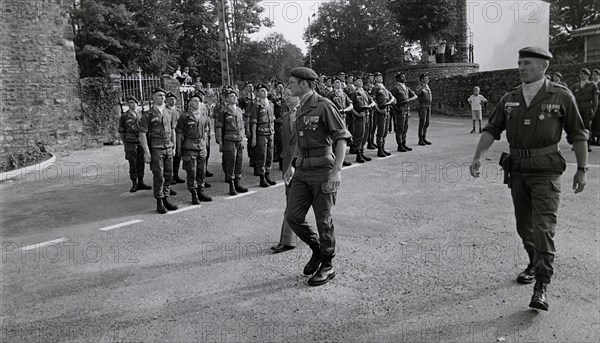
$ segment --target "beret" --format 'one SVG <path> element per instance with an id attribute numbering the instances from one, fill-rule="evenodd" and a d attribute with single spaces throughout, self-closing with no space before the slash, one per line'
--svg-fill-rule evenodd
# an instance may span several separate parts
<path id="1" fill-rule="evenodd" d="M 557 71 L 556 70 L 553 74 L 561 78 L 563 77 L 561 73 Z"/>
<path id="2" fill-rule="evenodd" d="M 341 71 L 340 70 L 339 75 L 346 75 L 345 72 Z"/>
<path id="3" fill-rule="evenodd" d="M 519 58 L 538 58 L 543 59 L 550 60 L 554 57 L 551 53 L 544 49 L 539 47 L 526 47 L 520 50 L 519 51 Z"/>
<path id="4" fill-rule="evenodd" d="M 156 93 L 161 92 L 166 94 L 166 92 L 163 88 L 159 87 L 155 87 L 152 91 L 152 94 Z"/>
<path id="5" fill-rule="evenodd" d="M 592 73 L 600 74 L 600 70 L 598 69 L 593 69 Z"/>
<path id="6" fill-rule="evenodd" d="M 232 89 L 227 89 L 223 92 L 223 96 L 227 96 L 231 94 L 235 94 L 237 97 L 237 93 Z"/>
<path id="7" fill-rule="evenodd" d="M 201 91 L 197 91 L 191 94 L 190 99 L 196 97 L 200 99 L 201 101 L 202 99 L 201 95 L 203 95 L 205 94 Z"/>
<path id="8" fill-rule="evenodd" d="M 129 96 L 127 99 L 127 101 L 132 101 L 136 103 L 137 104 L 139 104 L 138 99 L 133 96 Z"/>
<path id="9" fill-rule="evenodd" d="M 319 77 L 318 76 L 312 69 L 305 67 L 296 67 L 291 70 L 291 75 L 294 77 L 305 80 L 315 80 Z"/>
<path id="10" fill-rule="evenodd" d="M 329 80 L 333 80 L 333 77 L 331 76 L 326 76 L 325 79 L 325 81 Z"/>
<path id="11" fill-rule="evenodd" d="M 338 77 L 334 77 L 333 80 L 333 82 L 337 81 L 341 81 L 339 82 L 343 81 Z"/>
<path id="12" fill-rule="evenodd" d="M 384 75 L 380 72 L 376 72 L 372 75 L 375 76 L 382 76 Z"/>
<path id="13" fill-rule="evenodd" d="M 580 73 L 584 73 L 588 75 L 592 75 L 591 74 L 590 70 L 586 68 L 582 68 L 580 71 Z"/>
<path id="14" fill-rule="evenodd" d="M 368 73 L 367 72 L 366 77 L 374 76 L 374 74 L 372 73 Z"/>
<path id="15" fill-rule="evenodd" d="M 166 98 L 173 98 L 177 99 L 177 96 L 174 94 L 170 92 L 169 91 L 166 95 Z"/>
<path id="16" fill-rule="evenodd" d="M 276 86 L 281 84 L 282 85 L 285 87 L 285 84 L 281 81 L 276 81 L 275 86 L 276 84 Z"/>
<path id="17" fill-rule="evenodd" d="M 257 91 L 261 89 L 264 89 L 268 91 L 269 90 L 267 86 L 263 84 L 258 84 L 258 86 L 256 88 Z"/>
<path id="18" fill-rule="evenodd" d="M 399 77 L 404 75 L 405 77 L 405 73 L 403 72 L 398 72 L 395 76 L 396 79 L 401 78 Z"/>
<path id="19" fill-rule="evenodd" d="M 355 76 L 351 74 L 346 75 L 346 78 L 350 78 L 350 77 L 354 78 Z"/>
<path id="20" fill-rule="evenodd" d="M 356 76 L 354 80 L 355 83 L 357 81 L 360 80 L 362 81 L 362 77 L 360 76 Z"/>
<path id="21" fill-rule="evenodd" d="M 252 84 L 254 87 L 254 82 L 250 81 L 246 81 L 248 82 L 245 82 L 244 87 L 248 86 L 246 85 Z"/>

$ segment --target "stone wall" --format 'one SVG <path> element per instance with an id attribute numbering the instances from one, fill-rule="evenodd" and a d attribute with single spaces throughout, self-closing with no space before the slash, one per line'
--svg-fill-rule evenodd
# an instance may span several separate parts
<path id="1" fill-rule="evenodd" d="M 40 141 L 49 148 L 55 150 L 81 147 L 84 134 L 78 90 L 78 68 L 75 56 L 72 31 L 67 10 L 72 3 L 65 0 L 2 0 L 0 11 L 0 71 L 1 115 L 0 148 L 4 157 L 7 152 L 25 151 Z"/>
<path id="2" fill-rule="evenodd" d="M 420 75 L 426 73 L 429 75 L 430 79 L 440 79 L 460 75 L 465 75 L 479 72 L 479 65 L 474 63 L 429 63 L 427 64 L 418 64 L 392 68 L 385 71 L 385 80 L 386 84 L 393 84 L 395 81 L 395 75 L 400 72 L 404 72 L 407 79 L 407 84 L 411 87 L 416 87 Z"/>

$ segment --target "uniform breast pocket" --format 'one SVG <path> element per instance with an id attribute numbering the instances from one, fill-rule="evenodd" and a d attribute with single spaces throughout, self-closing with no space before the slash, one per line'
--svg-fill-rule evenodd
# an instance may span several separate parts
<path id="1" fill-rule="evenodd" d="M 320 116 L 305 116 L 304 119 L 304 123 L 306 127 L 307 130 L 315 130 L 317 129 L 320 118 Z"/>

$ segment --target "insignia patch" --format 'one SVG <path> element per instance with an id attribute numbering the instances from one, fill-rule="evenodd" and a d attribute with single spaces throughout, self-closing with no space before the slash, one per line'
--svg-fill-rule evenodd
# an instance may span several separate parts
<path id="1" fill-rule="evenodd" d="M 524 119 L 524 123 L 522 123 L 526 126 L 529 126 L 531 124 L 531 120 L 529 119 Z"/>

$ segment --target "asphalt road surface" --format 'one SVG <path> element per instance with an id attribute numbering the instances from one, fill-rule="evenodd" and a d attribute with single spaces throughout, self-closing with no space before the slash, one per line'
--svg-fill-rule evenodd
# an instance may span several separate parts
<path id="1" fill-rule="evenodd" d="M 472 342 L 600 342 L 599 267 L 599 150 L 596 146 L 590 156 L 587 189 L 576 196 L 570 187 L 576 169 L 574 156 L 565 140 L 560 144 L 569 164 L 562 178 L 562 194 L 556 233 L 556 272 L 549 289 L 550 312 L 538 312 L 527 307 L 534 285 L 517 285 L 515 278 L 528 261 L 516 232 L 511 198 L 496 162 L 508 143 L 497 141 L 486 157 L 482 178 L 472 179 L 467 169 L 480 135 L 468 133 L 472 125 L 468 118 L 433 117 L 429 137 L 433 146 L 417 147 L 417 120 L 411 119 L 408 144 L 415 150 L 345 168 L 334 214 L 337 243 L 336 278 L 322 287 L 310 287 L 301 271 L 311 252 L 302 242 L 293 250 L 272 256 L 268 247 L 278 242 L 285 198 L 279 171 L 274 171 L 280 186 L 262 189 L 248 167 L 242 181 L 252 192 L 229 198 L 220 168 L 220 155 L 214 152 L 210 164 L 213 202 L 191 207 L 191 197 L 182 183 L 174 187 L 180 194 L 172 198 L 182 210 L 165 216 L 156 213 L 151 191 L 128 192 L 130 185 L 122 145 L 60 155 L 54 167 L 1 184 L 2 270 L 1 318 L 2 342 Z M 386 140 L 390 151 L 396 147 L 393 135 Z M 151 183 L 151 173 L 147 167 L 145 183 Z"/>

